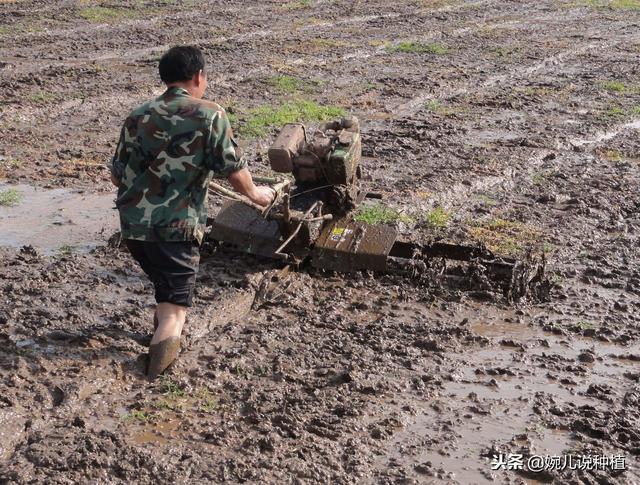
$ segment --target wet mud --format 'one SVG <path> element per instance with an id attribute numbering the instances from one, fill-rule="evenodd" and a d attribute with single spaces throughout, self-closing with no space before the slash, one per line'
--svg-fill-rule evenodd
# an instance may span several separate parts
<path id="1" fill-rule="evenodd" d="M 518 2 L 481 0 L 474 2 L 210 2 L 194 7 L 188 2 L 112 2 L 90 12 L 68 2 L 0 1 L 0 191 L 12 186 L 24 194 L 15 207 L 0 206 L 0 483 L 128 482 L 375 483 L 640 483 L 640 280 L 638 240 L 640 199 L 639 93 L 640 11 L 617 2 Z M 115 223 L 106 165 L 127 110 L 161 91 L 154 68 L 158 54 L 178 41 L 199 43 L 210 61 L 209 96 L 235 111 L 238 127 L 259 105 L 276 105 L 299 96 L 348 108 L 362 121 L 364 182 L 404 216 L 397 224 L 404 240 L 422 244 L 438 240 L 479 242 L 514 256 L 531 244 L 545 251 L 553 287 L 548 301 L 523 301 L 514 306 L 493 293 L 453 290 L 396 276 L 361 273 L 348 276 L 312 269 L 290 275 L 264 292 L 260 282 L 275 266 L 269 261 L 205 247 L 194 308 L 187 323 L 187 344 L 166 377 L 149 384 L 144 377 L 144 353 L 152 335 L 152 288 L 127 253 L 107 243 Z M 492 456 L 499 455 L 624 455 L 626 470 L 491 470 Z M 266 140 L 244 139 L 245 151 L 255 173 L 267 173 Z M 282 74 L 306 81 L 298 93 L 278 93 L 271 79 Z M 431 52 L 404 52 L 391 48 L 404 40 L 430 45 Z M 428 216 L 437 207 L 447 212 L 447 223 L 435 224 Z M 222 201 L 211 201 L 212 215 Z"/>

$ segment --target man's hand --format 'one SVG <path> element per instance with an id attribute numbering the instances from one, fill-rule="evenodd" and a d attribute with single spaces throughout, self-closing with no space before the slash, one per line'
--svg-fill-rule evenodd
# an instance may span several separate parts
<path id="1" fill-rule="evenodd" d="M 236 192 L 244 195 L 250 199 L 254 203 L 264 207 L 268 206 L 276 198 L 276 191 L 270 187 L 266 186 L 256 186 L 249 171 L 245 168 L 244 168 L 229 174 L 228 180 Z"/>
<path id="2" fill-rule="evenodd" d="M 256 186 L 252 194 L 247 196 L 255 203 L 261 206 L 265 207 L 271 204 L 274 200 L 276 196 L 276 191 L 272 188 L 268 186 Z"/>
<path id="3" fill-rule="evenodd" d="M 121 183 L 112 173 L 111 175 L 111 181 L 114 186 L 119 187 Z"/>

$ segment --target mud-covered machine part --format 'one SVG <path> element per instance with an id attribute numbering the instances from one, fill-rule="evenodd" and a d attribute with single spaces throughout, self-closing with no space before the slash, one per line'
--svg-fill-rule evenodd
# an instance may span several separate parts
<path id="1" fill-rule="evenodd" d="M 280 132 L 267 153 L 273 172 L 293 175 L 293 180 L 269 180 L 277 186 L 279 195 L 271 206 L 262 208 L 243 200 L 228 200 L 211 223 L 210 238 L 238 251 L 273 258 L 295 266 L 308 261 L 313 267 L 340 272 L 367 270 L 405 274 L 413 278 L 435 278 L 443 280 L 473 281 L 474 287 L 500 289 L 510 300 L 518 300 L 535 290 L 544 279 L 544 261 L 527 257 L 521 260 L 497 256 L 485 248 L 442 243 L 421 245 L 398 241 L 397 229 L 386 225 L 373 225 L 353 220 L 353 211 L 368 195 L 361 186 L 361 138 L 358 118 L 351 117 L 322 124 L 311 137 L 303 124 L 288 124 Z"/>

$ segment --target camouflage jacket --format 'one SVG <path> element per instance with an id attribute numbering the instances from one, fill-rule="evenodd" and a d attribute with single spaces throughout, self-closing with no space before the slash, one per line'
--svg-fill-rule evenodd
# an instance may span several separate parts
<path id="1" fill-rule="evenodd" d="M 194 98 L 184 89 L 174 87 L 167 90 L 164 94 L 134 110 L 125 121 L 111 167 L 112 173 L 120 182 L 116 204 L 120 214 L 122 238 L 149 241 L 187 241 L 195 239 L 201 243 L 205 230 L 208 186 L 212 176 L 223 177 L 246 166 L 237 151 L 230 124 L 224 110 L 215 103 Z"/>

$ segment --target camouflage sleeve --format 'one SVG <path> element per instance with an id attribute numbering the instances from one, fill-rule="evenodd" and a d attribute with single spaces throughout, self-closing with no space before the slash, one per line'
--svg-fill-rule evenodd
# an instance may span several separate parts
<path id="1" fill-rule="evenodd" d="M 125 130 L 127 129 L 125 125 L 121 130 L 120 136 L 113 159 L 111 165 L 111 172 L 114 177 L 118 180 L 122 180 L 123 175 L 127 160 L 127 153 L 125 148 L 126 138 Z"/>
<path id="2" fill-rule="evenodd" d="M 214 177 L 219 178 L 225 178 L 235 171 L 246 168 L 247 163 L 242 157 L 241 151 L 233 136 L 233 132 L 228 118 L 223 110 L 217 112 L 212 120 L 210 130 L 210 148 L 207 163 L 208 168 L 214 172 Z"/>

